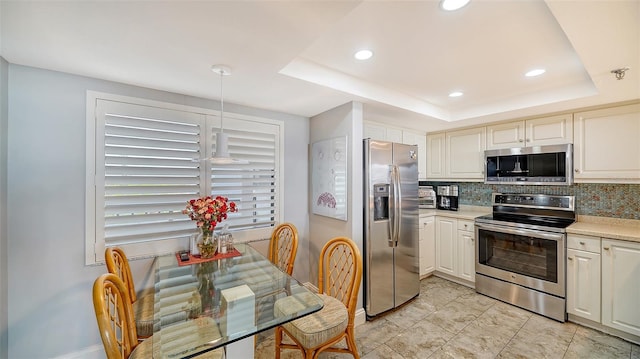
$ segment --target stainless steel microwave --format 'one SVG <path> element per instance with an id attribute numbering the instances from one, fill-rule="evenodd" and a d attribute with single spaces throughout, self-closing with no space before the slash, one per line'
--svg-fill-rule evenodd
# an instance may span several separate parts
<path id="1" fill-rule="evenodd" d="M 573 183 L 573 144 L 568 144 L 556 145 L 524 147 L 506 149 L 490 150 L 485 151 L 485 166 L 484 171 L 486 184 L 515 184 L 538 185 L 569 185 Z"/>

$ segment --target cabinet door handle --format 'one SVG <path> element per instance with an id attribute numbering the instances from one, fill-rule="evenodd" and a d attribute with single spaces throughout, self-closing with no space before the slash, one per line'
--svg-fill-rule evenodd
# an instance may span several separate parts
<path id="1" fill-rule="evenodd" d="M 520 139 L 517 141 L 522 142 L 523 142 L 523 139 Z"/>
<path id="2" fill-rule="evenodd" d="M 580 241 L 579 244 L 581 245 L 585 245 L 585 242 L 584 241 Z"/>
<path id="3" fill-rule="evenodd" d="M 573 260 L 573 257 L 568 257 L 568 260 Z"/>
<path id="4" fill-rule="evenodd" d="M 611 248 L 607 247 L 603 247 L 604 250 L 608 250 Z"/>
<path id="5" fill-rule="evenodd" d="M 574 171 L 577 173 L 581 172 L 580 171 L 580 170 L 576 168 Z"/>

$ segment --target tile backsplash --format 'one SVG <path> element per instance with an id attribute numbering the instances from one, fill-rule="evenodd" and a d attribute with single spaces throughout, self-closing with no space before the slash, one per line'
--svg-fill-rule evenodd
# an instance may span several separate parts
<path id="1" fill-rule="evenodd" d="M 432 186 L 453 184 L 459 185 L 459 201 L 460 205 L 491 206 L 491 196 L 492 192 L 568 195 L 573 195 L 576 199 L 576 214 L 581 215 L 597 216 L 640 220 L 640 184 L 609 184 L 581 183 L 568 186 L 537 186 L 515 185 L 491 185 L 480 183 L 456 182 L 428 182 L 427 184 Z"/>

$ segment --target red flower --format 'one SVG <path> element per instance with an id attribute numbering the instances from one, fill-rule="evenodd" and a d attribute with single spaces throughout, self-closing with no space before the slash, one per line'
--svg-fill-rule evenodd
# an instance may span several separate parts
<path id="1" fill-rule="evenodd" d="M 181 213 L 186 214 L 193 220 L 196 221 L 196 225 L 204 232 L 211 232 L 215 229 L 216 225 L 225 219 L 227 219 L 227 212 L 237 212 L 237 205 L 233 202 L 228 202 L 228 198 L 220 196 L 216 196 L 215 199 L 210 196 L 206 196 L 201 198 L 193 199 L 188 201 L 186 207 Z"/>

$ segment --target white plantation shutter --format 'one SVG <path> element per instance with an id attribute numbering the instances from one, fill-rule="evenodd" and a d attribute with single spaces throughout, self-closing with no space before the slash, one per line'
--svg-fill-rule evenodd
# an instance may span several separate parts
<path id="1" fill-rule="evenodd" d="M 230 215 L 227 222 L 237 239 L 261 238 L 269 234 L 278 219 L 279 194 L 277 181 L 280 159 L 280 124 L 269 120 L 234 118 L 224 119 L 224 131 L 229 134 L 230 153 L 234 157 L 246 160 L 249 164 L 215 166 L 201 159 L 212 156 L 215 146 L 215 133 L 220 127 L 220 117 L 186 109 L 176 109 L 108 100 L 94 99 L 95 114 L 89 119 L 95 141 L 87 156 L 88 169 L 95 169 L 94 176 L 88 176 L 88 182 L 87 219 L 87 264 L 102 262 L 106 246 L 121 246 L 131 258 L 156 255 L 184 249 L 188 246 L 189 236 L 196 231 L 195 223 L 182 213 L 188 200 L 208 194 L 224 196 L 237 203 L 239 211 Z"/>
<path id="2" fill-rule="evenodd" d="M 244 231 L 236 236 L 253 234 L 253 237 L 268 237 L 277 219 L 277 209 L 279 202 L 279 195 L 277 191 L 279 154 L 279 127 L 269 124 L 251 122 L 229 118 L 224 119 L 224 131 L 229 137 L 229 153 L 234 158 L 246 161 L 246 164 L 231 165 L 212 165 L 211 178 L 211 194 L 225 196 L 238 205 L 238 213 L 229 214 L 227 222 L 230 230 L 234 232 Z"/>

